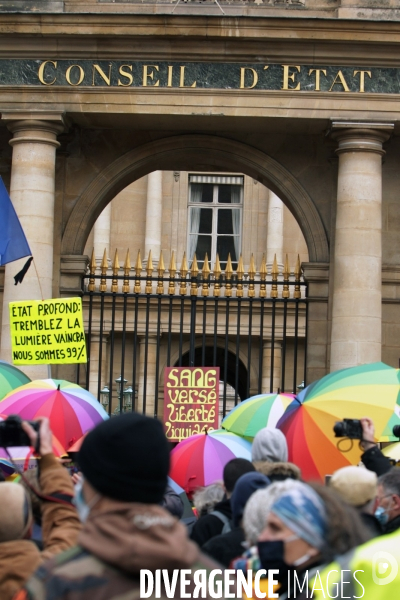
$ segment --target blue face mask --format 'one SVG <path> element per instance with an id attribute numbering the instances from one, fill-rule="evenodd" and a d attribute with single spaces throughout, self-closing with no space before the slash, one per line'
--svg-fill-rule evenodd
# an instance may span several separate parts
<path id="1" fill-rule="evenodd" d="M 384 526 L 388 523 L 389 519 L 389 516 L 387 512 L 382 506 L 378 506 L 375 511 L 374 515 L 378 521 L 382 526 Z"/>

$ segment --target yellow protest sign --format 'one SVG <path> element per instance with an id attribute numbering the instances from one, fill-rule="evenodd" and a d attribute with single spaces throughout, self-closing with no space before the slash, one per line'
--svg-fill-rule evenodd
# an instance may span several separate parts
<path id="1" fill-rule="evenodd" d="M 13 363 L 17 365 L 39 364 L 87 363 L 85 335 L 83 325 L 82 303 L 81 298 L 69 298 L 38 301 L 34 300 L 30 301 L 10 302 L 9 305 Z"/>

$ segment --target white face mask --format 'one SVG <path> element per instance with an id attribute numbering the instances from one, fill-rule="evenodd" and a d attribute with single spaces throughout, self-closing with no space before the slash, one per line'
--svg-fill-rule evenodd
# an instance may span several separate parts
<path id="1" fill-rule="evenodd" d="M 295 560 L 292 564 L 292 566 L 296 567 L 300 566 L 309 560 L 312 556 L 310 553 L 307 553 Z M 293 535 L 283 540 L 284 542 L 293 541 L 299 539 L 300 539 L 298 535 Z"/>
<path id="2" fill-rule="evenodd" d="M 83 487 L 84 479 L 83 476 L 75 486 L 75 492 L 73 502 L 76 508 L 81 522 L 85 523 L 89 515 L 91 510 L 95 504 L 99 501 L 101 496 L 99 494 L 95 495 L 89 503 L 87 503 L 84 497 L 83 492 Z"/>

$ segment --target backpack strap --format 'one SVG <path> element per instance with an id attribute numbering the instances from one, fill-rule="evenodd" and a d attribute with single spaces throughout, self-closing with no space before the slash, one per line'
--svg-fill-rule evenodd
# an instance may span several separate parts
<path id="1" fill-rule="evenodd" d="M 209 514 L 216 517 L 223 523 L 223 527 L 221 533 L 222 534 L 224 534 L 230 532 L 232 528 L 231 523 L 231 521 L 226 515 L 219 511 L 213 511 Z"/>

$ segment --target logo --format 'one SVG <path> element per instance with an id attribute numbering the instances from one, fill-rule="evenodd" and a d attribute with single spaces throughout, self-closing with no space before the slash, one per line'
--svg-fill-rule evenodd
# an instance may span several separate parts
<path id="1" fill-rule="evenodd" d="M 372 575 L 374 583 L 381 585 L 387 585 L 393 582 L 397 575 L 398 574 L 399 566 L 397 561 L 393 555 L 384 551 L 379 551 L 374 554 L 372 560 Z"/>

